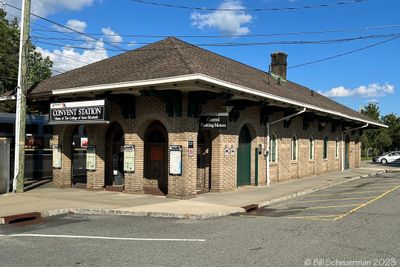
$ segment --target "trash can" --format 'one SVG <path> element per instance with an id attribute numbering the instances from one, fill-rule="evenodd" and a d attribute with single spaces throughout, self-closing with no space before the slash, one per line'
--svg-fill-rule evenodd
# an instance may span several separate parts
<path id="1" fill-rule="evenodd" d="M 5 138 L 0 138 L 0 190 L 0 194 L 4 194 L 9 192 L 10 180 L 10 140 Z"/>

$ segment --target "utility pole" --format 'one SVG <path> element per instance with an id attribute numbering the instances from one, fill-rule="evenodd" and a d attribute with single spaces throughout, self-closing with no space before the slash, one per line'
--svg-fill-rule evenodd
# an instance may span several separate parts
<path id="1" fill-rule="evenodd" d="M 19 56 L 18 79 L 16 105 L 15 141 L 14 173 L 13 182 L 13 192 L 21 193 L 24 191 L 25 165 L 25 148 L 26 104 L 26 96 L 28 84 L 27 75 L 28 68 L 27 59 L 29 51 L 28 43 L 30 28 L 30 16 L 31 0 L 22 0 L 20 36 Z"/>

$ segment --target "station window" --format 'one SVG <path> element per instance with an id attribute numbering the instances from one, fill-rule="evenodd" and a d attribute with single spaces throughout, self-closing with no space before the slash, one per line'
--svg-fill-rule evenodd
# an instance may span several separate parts
<path id="1" fill-rule="evenodd" d="M 314 159 L 314 151 L 315 143 L 314 138 L 312 135 L 309 139 L 309 159 L 312 160 Z"/>
<path id="2" fill-rule="evenodd" d="M 327 159 L 328 157 L 328 137 L 324 137 L 323 144 L 323 159 Z"/>
<path id="3" fill-rule="evenodd" d="M 339 141 L 340 140 L 336 139 L 335 146 L 335 158 L 338 158 L 339 154 Z"/>
<path id="4" fill-rule="evenodd" d="M 271 137 L 270 142 L 270 162 L 276 162 L 277 160 L 277 139 L 275 134 L 274 133 Z"/>
<path id="5" fill-rule="evenodd" d="M 291 142 L 291 159 L 292 161 L 296 161 L 297 159 L 297 154 L 298 150 L 297 145 L 298 147 L 298 141 L 296 136 L 293 136 Z"/>

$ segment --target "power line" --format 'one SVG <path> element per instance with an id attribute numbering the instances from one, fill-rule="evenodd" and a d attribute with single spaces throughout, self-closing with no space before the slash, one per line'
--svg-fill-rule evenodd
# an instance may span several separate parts
<path id="1" fill-rule="evenodd" d="M 391 38 L 374 44 L 357 49 L 353 50 L 343 53 L 332 56 L 325 58 L 308 62 L 292 66 L 289 66 L 288 69 L 292 69 L 300 67 L 317 63 L 333 59 L 337 58 L 354 53 L 361 51 L 377 46 L 384 44 L 388 42 L 396 40 L 400 38 L 400 36 L 392 38 Z"/>
<path id="2" fill-rule="evenodd" d="M 31 12 L 30 14 L 35 17 L 40 19 L 58 26 L 68 30 L 70 31 L 95 40 L 99 41 L 101 41 L 96 38 L 90 35 L 76 30 L 66 26 L 59 23 L 35 14 Z M 12 8 L 19 10 L 21 10 L 21 9 L 15 6 L 8 3 L 4 3 L 3 1 L 3 4 Z M 119 49 L 121 49 L 121 47 L 111 44 L 105 41 L 102 42 L 112 47 Z"/>
<path id="3" fill-rule="evenodd" d="M 369 0 L 359 0 L 345 1 L 327 4 L 307 5 L 300 6 L 294 7 L 284 7 L 262 8 L 255 8 L 251 9 L 243 8 L 218 8 L 200 7 L 180 5 L 163 3 L 153 1 L 143 0 L 130 0 L 133 2 L 149 5 L 164 7 L 170 8 L 181 9 L 201 11 L 211 11 L 234 12 L 260 12 L 283 11 L 292 11 L 306 9 L 326 8 L 333 7 L 363 3 Z"/>
<path id="4" fill-rule="evenodd" d="M 381 30 L 386 29 L 399 28 L 400 26 L 399 24 L 395 24 L 391 25 L 387 25 L 369 26 L 354 28 L 331 29 L 315 31 L 301 31 L 297 32 L 275 33 L 261 33 L 257 34 L 237 35 L 233 34 L 225 35 L 186 35 L 188 34 L 180 35 L 173 34 L 165 35 L 156 35 L 134 34 L 114 34 L 92 33 L 87 33 L 93 36 L 111 36 L 109 37 L 118 36 L 124 37 L 145 38 L 164 38 L 168 37 L 173 36 L 180 38 L 234 38 L 241 37 L 239 38 L 260 37 L 282 36 L 297 35 L 308 35 L 329 33 L 348 32 L 362 31 L 371 30 Z M 42 32 L 47 32 L 64 33 L 64 32 L 51 29 L 32 29 L 33 31 Z"/>
<path id="5" fill-rule="evenodd" d="M 400 32 L 396 33 L 376 35 L 370 35 L 347 38 L 334 39 L 318 40 L 310 40 L 312 41 L 304 40 L 275 41 L 265 42 L 236 42 L 214 43 L 194 43 L 193 45 L 201 47 L 229 47 L 252 46 L 279 45 L 299 45 L 318 44 L 323 45 L 343 43 L 355 41 L 360 40 L 383 38 L 400 37 Z M 93 48 L 95 47 L 87 47 L 67 45 L 64 44 L 41 41 L 42 40 L 52 40 L 75 41 L 83 41 L 79 40 L 70 38 L 46 37 L 34 36 L 32 37 L 38 39 L 37 43 L 45 44 L 53 46 L 59 46 L 63 47 L 66 46 L 72 48 L 87 50 L 102 50 L 119 52 L 124 51 L 133 51 L 128 49 L 112 49 L 101 47 Z M 147 45 L 153 43 L 145 42 L 139 42 L 135 44 L 142 45 Z M 140 50 L 143 51 L 147 49 L 145 48 Z"/>

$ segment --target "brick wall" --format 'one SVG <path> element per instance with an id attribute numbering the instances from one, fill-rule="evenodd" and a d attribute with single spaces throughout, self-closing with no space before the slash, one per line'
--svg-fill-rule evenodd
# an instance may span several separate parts
<path id="1" fill-rule="evenodd" d="M 199 129 L 199 123 L 198 118 L 188 117 L 187 112 L 188 95 L 183 94 L 182 117 L 168 117 L 166 111 L 166 105 L 159 97 L 141 96 L 136 96 L 136 119 L 123 119 L 119 104 L 113 101 L 111 111 L 111 122 L 120 124 L 124 131 L 125 145 L 135 145 L 135 172 L 124 174 L 125 182 L 124 187 L 126 193 L 144 193 L 144 187 L 157 187 L 157 180 L 144 179 L 144 144 L 146 129 L 155 120 L 160 121 L 165 128 L 168 135 L 168 145 L 181 145 L 183 149 L 182 157 L 183 165 L 183 172 L 181 176 L 168 176 L 168 196 L 176 198 L 189 198 L 196 195 L 197 185 L 197 137 Z M 271 126 L 270 133 L 277 135 L 277 162 L 270 165 L 270 176 L 272 182 L 276 182 L 340 170 L 341 166 L 341 133 L 339 129 L 332 133 L 331 128 L 331 123 L 327 123 L 325 127 L 320 131 L 317 120 L 311 121 L 308 130 L 303 130 L 303 117 L 299 116 L 292 119 L 289 127 L 285 129 L 283 121 Z M 237 189 L 237 150 L 239 143 L 239 132 L 245 124 L 249 129 L 251 136 L 251 184 L 255 186 L 255 149 L 260 146 L 266 149 L 266 125 L 260 125 L 260 107 L 255 106 L 242 109 L 239 119 L 228 123 L 228 129 L 209 131 L 212 147 L 210 152 L 211 156 L 211 191 L 216 192 L 231 191 Z M 96 161 L 96 171 L 88 172 L 87 189 L 98 190 L 104 188 L 106 156 L 106 138 L 108 125 L 87 125 L 87 129 L 90 145 L 95 145 L 97 154 Z M 71 187 L 71 137 L 74 126 L 54 126 L 54 144 L 62 144 L 62 168 L 53 170 L 54 183 L 58 187 Z M 358 167 L 360 163 L 360 142 L 355 142 L 359 135 L 350 135 L 351 140 L 350 167 Z M 202 106 L 202 112 L 227 112 L 222 100 L 210 100 Z M 265 155 L 258 155 L 258 186 L 266 186 L 266 159 Z M 291 161 L 291 141 L 293 136 L 297 136 L 298 144 L 297 160 Z M 314 136 L 314 159 L 309 159 L 309 137 Z M 323 139 L 326 135 L 328 139 L 328 158 L 323 160 Z M 191 158 L 188 154 L 188 140 L 194 142 L 195 151 Z M 270 122 L 285 116 L 281 111 L 269 117 Z M 339 139 L 339 156 L 335 157 L 336 139 Z M 234 153 L 225 154 L 225 147 L 234 148 Z"/>

